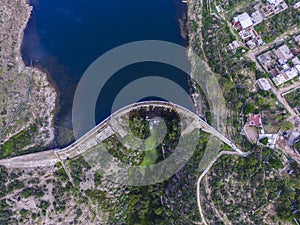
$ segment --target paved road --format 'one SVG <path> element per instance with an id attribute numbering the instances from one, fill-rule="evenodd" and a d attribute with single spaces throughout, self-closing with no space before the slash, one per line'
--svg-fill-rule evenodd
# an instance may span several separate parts
<path id="1" fill-rule="evenodd" d="M 28 154 L 23 156 L 19 156 L 8 159 L 0 160 L 0 165 L 3 165 L 9 168 L 26 168 L 43 167 L 52 166 L 56 164 L 59 160 L 56 156 L 53 149 L 48 151 L 41 152 L 30 154 Z"/>
<path id="2" fill-rule="evenodd" d="M 296 82 L 291 85 L 290 85 L 286 87 L 279 88 L 279 92 L 283 95 L 281 96 L 285 96 L 285 95 L 290 93 L 300 88 L 300 81 L 296 81 Z"/>
<path id="3" fill-rule="evenodd" d="M 147 102 L 141 102 L 129 105 L 117 111 L 71 145 L 63 149 L 50 150 L 50 151 L 16 157 L 9 159 L 0 160 L 0 165 L 4 165 L 11 168 L 37 167 L 46 166 L 50 166 L 61 160 L 62 161 L 72 158 L 82 154 L 92 148 L 96 146 L 116 132 L 119 132 L 121 128 L 115 125 L 121 117 L 126 116 L 131 110 L 146 109 L 152 107 L 164 108 L 166 110 L 175 110 L 191 121 L 189 127 L 193 128 L 201 129 L 204 131 L 213 135 L 228 145 L 241 156 L 247 156 L 249 153 L 244 152 L 239 148 L 228 138 L 211 126 L 205 121 L 194 113 L 183 107 L 169 102 L 155 101 L 151 101 Z M 122 122 L 119 120 L 120 124 L 122 128 Z M 126 131 L 122 131 L 124 136 Z"/>
<path id="4" fill-rule="evenodd" d="M 247 54 L 245 55 L 247 56 L 252 59 L 255 63 L 256 59 L 255 55 L 256 56 L 265 51 L 278 45 L 279 44 L 285 42 L 283 41 L 290 37 L 291 36 L 298 34 L 300 32 L 300 28 L 296 27 L 296 29 L 293 29 L 284 33 L 278 37 L 272 42 L 271 42 L 259 47 L 252 50 L 249 50 Z"/>
<path id="5" fill-rule="evenodd" d="M 263 52 L 278 45 L 279 44 L 284 42 L 288 37 L 299 33 L 300 32 L 300 28 L 296 28 L 286 32 L 285 33 L 281 35 L 272 42 L 271 42 L 259 47 L 252 50 L 249 50 L 247 54 L 245 55 L 249 58 L 254 62 L 255 62 L 258 69 L 264 72 L 264 70 L 261 65 L 257 62 L 256 57 Z"/>
<path id="6" fill-rule="evenodd" d="M 297 114 L 293 108 L 289 105 L 287 101 L 282 95 L 282 91 L 277 89 L 276 88 L 273 84 L 271 80 L 269 79 L 268 79 L 271 86 L 271 90 L 276 96 L 279 102 L 284 106 L 291 116 L 292 117 L 298 116 L 297 115 Z"/>

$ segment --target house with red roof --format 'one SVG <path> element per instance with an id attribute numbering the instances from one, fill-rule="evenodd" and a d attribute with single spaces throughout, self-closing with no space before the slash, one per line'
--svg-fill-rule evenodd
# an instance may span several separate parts
<path id="1" fill-rule="evenodd" d="M 262 121 L 261 114 L 249 114 L 249 126 L 254 127 L 261 127 L 262 125 Z"/>

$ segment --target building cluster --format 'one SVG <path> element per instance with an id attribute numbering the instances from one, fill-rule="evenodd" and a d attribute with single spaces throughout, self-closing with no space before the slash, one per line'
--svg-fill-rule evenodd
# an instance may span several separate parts
<path id="1" fill-rule="evenodd" d="M 232 51 L 234 53 L 236 53 L 238 49 L 239 48 L 243 46 L 243 43 L 237 40 L 235 40 L 228 45 L 228 49 Z"/>
<path id="2" fill-rule="evenodd" d="M 266 18 L 279 13 L 287 9 L 288 7 L 288 6 L 284 0 L 267 0 L 267 4 L 263 5 L 260 9 L 260 11 L 264 18 Z"/>
<path id="3" fill-rule="evenodd" d="M 276 143 L 278 139 L 278 133 L 273 134 L 269 134 L 265 133 L 265 131 L 263 127 L 262 118 L 262 114 L 249 114 L 248 119 L 249 126 L 252 127 L 259 128 L 258 140 L 261 140 L 267 137 L 268 141 L 266 145 L 268 147 L 274 149 L 276 145 Z"/>
<path id="4" fill-rule="evenodd" d="M 264 43 L 260 36 L 257 33 L 254 28 L 254 24 L 253 20 L 249 15 L 248 13 L 243 13 L 233 18 L 232 24 L 234 27 L 239 33 L 240 38 L 243 40 L 250 49 L 252 49 L 260 45 L 263 45 Z"/>
<path id="5" fill-rule="evenodd" d="M 300 54 L 300 49 L 295 47 L 291 49 L 285 44 L 277 48 L 273 49 L 258 56 L 257 59 L 264 68 L 270 75 L 272 79 L 277 86 L 282 84 L 290 80 L 291 80 L 300 75 L 300 62 L 299 58 Z"/>
<path id="6" fill-rule="evenodd" d="M 255 6 L 255 11 L 250 15 L 246 12 L 243 13 L 233 18 L 232 23 L 233 27 L 239 32 L 239 36 L 247 46 L 251 49 L 253 49 L 261 45 L 265 44 L 261 37 L 256 31 L 254 27 L 256 25 L 267 19 L 269 17 L 276 14 L 281 12 L 288 8 L 288 6 L 284 0 L 268 0 L 266 4 Z M 240 46 L 233 42 L 227 47 L 234 52 Z"/>

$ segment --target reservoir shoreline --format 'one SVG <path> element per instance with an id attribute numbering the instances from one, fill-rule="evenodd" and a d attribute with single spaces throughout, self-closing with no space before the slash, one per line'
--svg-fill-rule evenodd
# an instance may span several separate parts
<path id="1" fill-rule="evenodd" d="M 55 138 L 53 144 L 52 142 L 52 147 L 63 147 L 67 145 L 73 141 L 71 135 L 72 137 L 71 121 L 67 118 L 61 116 L 61 112 L 64 111 L 65 106 L 61 102 L 61 98 L 64 93 L 61 93 L 61 88 L 53 76 L 54 76 L 53 71 L 51 72 L 46 68 L 42 66 L 42 65 L 35 61 L 34 65 L 36 69 L 42 71 L 47 77 L 49 83 L 55 91 L 57 96 L 55 104 L 55 109 L 53 117 L 55 134 Z M 187 25 L 187 5 L 181 2 L 174 0 L 172 0 L 172 4 L 176 5 L 176 24 L 181 30 L 180 34 L 183 35 L 182 30 L 187 30 L 186 23 Z M 186 47 L 188 47 L 188 35 L 182 37 L 180 42 Z M 192 88 L 190 80 L 187 80 L 188 85 L 189 93 L 191 93 L 191 88 Z M 24 61 L 28 63 L 28 58 L 26 58 L 23 51 L 22 57 Z M 25 29 L 32 29 L 32 27 L 28 27 L 30 22 L 33 22 L 28 20 L 27 25 Z M 65 138 L 69 140 L 65 143 L 62 143 L 62 141 L 57 139 L 63 139 Z M 183 24 L 184 26 L 183 28 L 181 23 L 179 22 L 183 19 L 186 19 Z M 66 137 L 60 137 L 62 133 L 66 133 Z M 30 17 L 30 20 L 37 18 Z M 22 43 L 22 49 L 23 47 L 23 41 Z M 30 7 L 33 8 L 32 4 Z M 67 127 L 67 129 L 64 128 Z"/>
<path id="2" fill-rule="evenodd" d="M 12 121 L 10 129 L 14 130 L 15 125 L 16 129 L 15 133 L 10 134 L 6 134 L 4 138 L 1 142 L 5 142 L 9 140 L 13 135 L 17 134 L 33 123 L 35 123 L 34 119 L 40 119 L 42 124 L 39 128 L 39 133 L 36 137 L 40 139 L 38 143 L 43 147 L 51 145 L 54 139 L 54 130 L 53 126 L 54 122 L 54 118 L 53 111 L 55 107 L 57 99 L 56 89 L 51 85 L 46 74 L 41 71 L 37 68 L 28 66 L 24 61 L 21 50 L 24 38 L 24 32 L 26 28 L 32 12 L 32 8 L 26 0 L 20 0 L 20 6 L 23 7 L 26 12 L 21 14 L 19 20 L 20 25 L 17 31 L 16 45 L 14 46 L 15 60 L 17 68 L 19 74 L 25 74 L 32 77 L 31 80 L 31 85 L 33 86 L 28 94 L 29 95 L 27 104 L 28 106 L 28 110 L 26 106 L 20 113 L 27 115 L 27 110 L 31 111 L 32 115 L 30 120 L 21 127 L 16 125 L 17 124 L 18 120 L 23 119 L 21 115 L 17 116 L 22 118 L 20 118 Z M 36 114 L 37 106 L 41 114 Z M 36 147 L 31 145 L 26 148 Z M 37 86 L 40 86 L 39 90 L 36 89 Z M 38 98 L 33 101 L 32 98 Z M 44 99 L 43 101 L 40 99 Z"/>

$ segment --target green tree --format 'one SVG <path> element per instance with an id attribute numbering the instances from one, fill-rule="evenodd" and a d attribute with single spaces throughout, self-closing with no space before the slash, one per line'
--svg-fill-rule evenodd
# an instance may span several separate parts
<path id="1" fill-rule="evenodd" d="M 265 145 L 269 144 L 268 143 L 268 138 L 266 137 L 258 141 L 261 143 Z"/>
<path id="2" fill-rule="evenodd" d="M 281 124 L 281 129 L 284 130 L 288 130 L 293 128 L 293 124 L 291 122 L 287 121 L 283 121 Z"/>
<path id="3" fill-rule="evenodd" d="M 244 109 L 244 113 L 246 114 L 253 113 L 255 108 L 253 104 L 252 103 L 248 103 L 245 107 Z"/>

